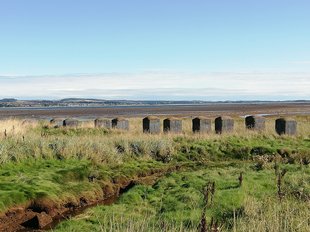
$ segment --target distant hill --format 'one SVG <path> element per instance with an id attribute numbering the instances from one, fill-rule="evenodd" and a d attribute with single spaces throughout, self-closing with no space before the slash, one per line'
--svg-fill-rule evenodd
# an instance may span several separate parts
<path id="1" fill-rule="evenodd" d="M 99 99 L 93 99 L 77 98 L 67 98 L 59 100 L 59 102 L 80 102 L 78 101 L 87 102 L 100 102 L 105 101 L 107 100 Z"/>
<path id="2" fill-rule="evenodd" d="M 74 98 L 69 98 L 58 100 L 20 100 L 13 98 L 6 98 L 1 100 L 0 101 L 0 107 L 95 107 L 106 106 L 129 105 L 127 106 L 134 105 L 165 105 L 178 104 L 182 105 L 191 104 L 229 103 L 267 103 L 273 101 L 221 101 L 217 102 L 207 101 L 165 101 L 143 100 L 106 100 L 102 99 Z M 310 103 L 310 101 L 306 100 L 298 100 L 296 101 L 284 101 L 282 102 L 303 103 Z"/>
<path id="3" fill-rule="evenodd" d="M 11 102 L 15 102 L 19 100 L 12 98 L 3 98 L 5 99 L 0 99 L 0 102 L 8 102 L 6 103 Z"/>

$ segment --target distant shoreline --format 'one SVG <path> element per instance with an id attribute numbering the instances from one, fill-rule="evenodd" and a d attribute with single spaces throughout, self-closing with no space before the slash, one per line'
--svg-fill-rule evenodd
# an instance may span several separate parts
<path id="1" fill-rule="evenodd" d="M 141 117 L 151 115 L 155 115 L 162 116 L 167 115 L 185 117 L 197 116 L 232 115 L 238 115 L 240 116 L 252 114 L 259 115 L 310 115 L 310 102 L 261 102 L 239 103 L 235 102 L 233 103 L 216 103 L 194 104 L 174 104 L 152 105 L 124 105 L 102 106 L 63 106 L 33 107 L 4 107 L 0 108 L 0 118 L 32 118 L 47 119 L 55 117 L 63 118 L 70 117 L 84 118 L 107 117 L 125 116 L 128 117 Z"/>
<path id="2" fill-rule="evenodd" d="M 2 99 L 0 102 L 0 109 L 44 109 L 67 108 L 104 108 L 127 107 L 152 107 L 175 106 L 198 106 L 211 105 L 248 104 L 252 105 L 259 104 L 305 104 L 309 103 L 310 105 L 310 100 L 283 101 L 145 101 L 117 100 L 109 100 L 87 99 L 75 99 L 49 100 L 26 100 L 6 99 Z"/>

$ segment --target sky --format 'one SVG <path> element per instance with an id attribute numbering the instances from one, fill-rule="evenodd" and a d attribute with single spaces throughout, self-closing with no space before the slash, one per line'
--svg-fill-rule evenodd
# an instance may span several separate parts
<path id="1" fill-rule="evenodd" d="M 310 100 L 310 1 L 306 0 L 170 0 L 109 0 L 0 0 L 0 98 L 37 99 L 58 99 L 70 97 L 100 98 L 105 99 L 162 100 L 294 100 L 301 99 Z"/>

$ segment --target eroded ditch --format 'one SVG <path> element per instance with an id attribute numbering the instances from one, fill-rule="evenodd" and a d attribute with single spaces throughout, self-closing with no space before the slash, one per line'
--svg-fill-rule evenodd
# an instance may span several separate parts
<path id="1" fill-rule="evenodd" d="M 50 230 L 56 227 L 59 223 L 63 221 L 81 214 L 90 208 L 100 205 L 111 205 L 117 201 L 121 194 L 125 193 L 138 184 L 153 185 L 159 178 L 180 168 L 181 167 L 173 167 L 166 170 L 161 170 L 146 176 L 138 177 L 133 179 L 121 180 L 117 181 L 107 188 L 101 188 L 105 197 L 102 199 L 91 200 L 81 197 L 79 203 L 68 202 L 59 206 L 44 204 L 45 203 L 39 204 L 35 201 L 27 207 L 22 206 L 13 208 L 7 211 L 4 215 L 0 216 L 0 232 L 15 232 L 44 231 Z"/>

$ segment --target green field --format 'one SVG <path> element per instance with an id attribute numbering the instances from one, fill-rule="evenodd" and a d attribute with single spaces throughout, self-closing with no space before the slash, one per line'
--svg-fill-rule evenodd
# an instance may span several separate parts
<path id="1" fill-rule="evenodd" d="M 96 202 L 116 193 L 129 184 L 131 188 L 120 196 L 113 205 L 101 205 L 90 208 L 71 219 L 63 221 L 55 227 L 53 231 L 208 231 L 216 228 L 220 231 L 308 231 L 310 224 L 310 143 L 308 118 L 299 118 L 302 129 L 296 137 L 280 136 L 267 131 L 262 133 L 241 130 L 242 124 L 237 121 L 237 133 L 222 135 L 198 135 L 187 133 L 179 135 L 147 135 L 138 131 L 130 132 L 113 131 L 102 129 L 95 129 L 87 125 L 78 129 L 52 128 L 43 124 L 31 123 L 27 124 L 14 120 L 1 122 L 0 129 L 7 128 L 6 136 L 1 136 L 0 151 L 0 212 L 3 214 L 17 207 L 30 208 L 36 206 L 48 210 L 66 205 L 79 205 L 82 198 L 87 202 Z M 150 182 L 146 177 L 153 177 Z"/>

